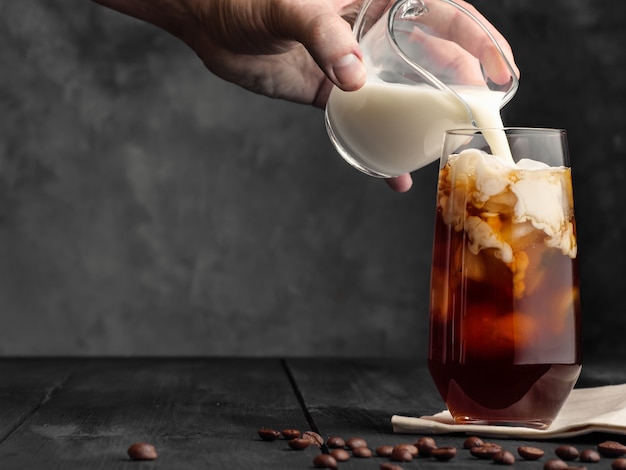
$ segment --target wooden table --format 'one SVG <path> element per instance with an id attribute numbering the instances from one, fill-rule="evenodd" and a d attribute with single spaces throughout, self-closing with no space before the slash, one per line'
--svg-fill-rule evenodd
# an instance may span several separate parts
<path id="1" fill-rule="evenodd" d="M 379 445 L 414 442 L 418 436 L 392 434 L 390 418 L 393 414 L 429 415 L 444 408 L 422 360 L 278 359 L 199 358 L 95 359 L 24 358 L 20 359 L 0 359 L 0 469 L 186 469 L 311 469 L 314 456 L 321 450 L 311 447 L 303 451 L 291 450 L 284 439 L 266 443 L 257 437 L 258 428 L 314 430 L 325 436 L 364 437 L 373 449 Z M 585 365 L 579 386 L 601 385 L 626 382 L 626 368 L 617 364 Z M 493 464 L 473 458 L 464 450 L 453 461 L 445 463 L 423 458 L 401 465 L 405 468 L 493 468 Z M 159 459 L 149 462 L 130 461 L 125 451 L 134 441 L 149 441 L 157 447 Z M 546 450 L 546 456 L 539 462 L 517 461 L 514 468 L 541 469 L 561 441 L 535 443 L 526 441 L 523 445 L 537 445 Z M 340 465 L 341 469 L 377 469 L 386 459 L 376 457 L 369 459 L 353 459 Z M 592 434 L 571 441 L 582 450 L 614 436 Z M 439 444 L 461 447 L 465 435 L 436 436 Z M 522 441 L 493 440 L 514 451 Z M 610 459 L 604 459 L 591 468 L 610 468 Z"/>

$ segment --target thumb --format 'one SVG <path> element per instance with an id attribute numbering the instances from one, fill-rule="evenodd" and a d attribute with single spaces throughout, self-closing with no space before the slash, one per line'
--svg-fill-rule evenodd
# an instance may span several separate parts
<path id="1" fill-rule="evenodd" d="M 290 35 L 305 47 L 321 69 L 330 80 L 341 89 L 351 91 L 358 89 L 365 83 L 366 75 L 366 70 L 362 60 L 362 53 L 349 24 L 333 8 L 331 3 L 327 1 L 307 1 L 297 3 L 289 21 Z"/>

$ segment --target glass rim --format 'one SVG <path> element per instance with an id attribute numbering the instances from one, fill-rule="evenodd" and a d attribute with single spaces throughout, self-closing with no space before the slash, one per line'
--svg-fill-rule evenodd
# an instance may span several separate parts
<path id="1" fill-rule="evenodd" d="M 521 135 L 525 133 L 530 134 L 545 134 L 566 135 L 567 131 L 561 128 L 539 127 L 523 127 L 507 126 L 505 127 L 478 127 L 466 128 L 450 129 L 445 131 L 445 135 L 473 135 L 487 131 L 503 131 L 506 133 Z"/>

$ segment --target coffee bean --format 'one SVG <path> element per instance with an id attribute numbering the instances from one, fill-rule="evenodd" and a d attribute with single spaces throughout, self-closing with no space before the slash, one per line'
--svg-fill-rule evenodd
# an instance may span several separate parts
<path id="1" fill-rule="evenodd" d="M 595 463 L 600 461 L 601 458 L 599 453 L 592 449 L 585 449 L 580 453 L 579 458 L 581 462 L 591 463 Z"/>
<path id="2" fill-rule="evenodd" d="M 134 460 L 155 460 L 158 456 L 156 450 L 154 446 L 148 443 L 138 442 L 133 444 L 128 448 L 127 452 L 130 458 Z"/>
<path id="3" fill-rule="evenodd" d="M 390 456 L 391 460 L 401 462 L 409 462 L 413 460 L 413 456 L 412 455 L 407 449 L 400 447 L 394 447 Z"/>
<path id="4" fill-rule="evenodd" d="M 575 460 L 579 456 L 579 452 L 577 448 L 573 446 L 569 445 L 563 445 L 555 448 L 555 454 L 563 460 L 570 461 Z"/>
<path id="5" fill-rule="evenodd" d="M 301 436 L 301 432 L 299 430 L 291 429 L 286 429 L 281 431 L 282 436 L 287 440 L 289 440 L 302 437 Z"/>
<path id="6" fill-rule="evenodd" d="M 380 464 L 380 470 L 404 470 L 402 466 L 398 465 L 389 462 L 385 462 Z"/>
<path id="7" fill-rule="evenodd" d="M 331 448 L 344 448 L 346 444 L 344 439 L 338 436 L 329 436 L 326 441 L 326 445 Z"/>
<path id="8" fill-rule="evenodd" d="M 523 459 L 528 460 L 537 460 L 544 456 L 544 450 L 534 447 L 526 446 L 522 446 L 518 448 L 518 453 Z"/>
<path id="9" fill-rule="evenodd" d="M 346 461 L 350 459 L 350 454 L 344 449 L 340 448 L 336 448 L 332 450 L 331 449 L 330 453 L 338 462 L 342 462 Z"/>
<path id="10" fill-rule="evenodd" d="M 616 458 L 611 464 L 611 468 L 614 470 L 626 470 L 626 458 Z"/>
<path id="11" fill-rule="evenodd" d="M 289 447 L 295 450 L 303 450 L 313 444 L 312 440 L 304 438 L 295 438 L 288 441 L 288 443 Z"/>
<path id="12" fill-rule="evenodd" d="M 597 445 L 597 448 L 600 454 L 606 457 L 620 457 L 626 454 L 626 446 L 618 442 L 614 441 L 605 441 Z"/>
<path id="13" fill-rule="evenodd" d="M 305 431 L 307 432 L 303 433 L 302 438 L 307 439 L 309 439 L 312 443 L 318 447 L 322 446 L 324 442 L 323 438 L 317 433 L 312 431 Z"/>
<path id="14" fill-rule="evenodd" d="M 483 445 L 483 442 L 481 438 L 475 436 L 471 436 L 471 437 L 466 438 L 463 444 L 463 448 L 466 449 L 470 449 L 474 447 L 478 447 Z"/>
<path id="15" fill-rule="evenodd" d="M 388 445 L 384 445 L 376 448 L 375 451 L 376 455 L 380 456 L 381 457 L 389 457 L 391 454 L 394 448 L 394 446 Z"/>
<path id="16" fill-rule="evenodd" d="M 503 465 L 511 465 L 515 462 L 515 458 L 513 454 L 511 452 L 507 451 L 500 451 L 494 455 L 493 460 L 495 463 Z"/>
<path id="17" fill-rule="evenodd" d="M 367 447 L 368 445 L 365 439 L 358 437 L 354 437 L 352 438 L 351 438 L 346 441 L 346 445 L 349 449 L 353 450 L 358 447 Z"/>
<path id="18" fill-rule="evenodd" d="M 431 455 L 431 451 L 437 447 L 435 440 L 431 437 L 422 437 L 414 444 L 418 449 L 420 456 L 427 457 Z"/>
<path id="19" fill-rule="evenodd" d="M 440 447 L 433 449 L 431 449 L 430 454 L 434 458 L 439 461 L 446 461 L 450 460 L 456 456 L 457 450 L 455 447 Z"/>
<path id="20" fill-rule="evenodd" d="M 568 464 L 564 461 L 559 459 L 552 459 L 547 461 L 544 465 L 544 470 L 563 470 L 569 468 Z"/>
<path id="21" fill-rule="evenodd" d="M 476 447 L 469 448 L 470 454 L 480 459 L 488 460 L 492 460 L 497 453 L 502 450 L 500 445 L 488 443 L 483 443 L 483 445 Z"/>
<path id="22" fill-rule="evenodd" d="M 281 434 L 277 431 L 273 429 L 267 428 L 262 428 L 258 430 L 258 434 L 261 439 L 265 441 L 273 441 L 279 438 Z"/>
<path id="23" fill-rule="evenodd" d="M 396 448 L 402 448 L 407 450 L 414 457 L 418 455 L 419 451 L 417 447 L 411 444 L 399 444 L 394 447 Z"/>
<path id="24" fill-rule="evenodd" d="M 360 458 L 368 458 L 372 457 L 372 450 L 367 447 L 360 446 L 362 447 L 357 447 L 352 450 L 353 457 L 354 456 Z"/>
<path id="25" fill-rule="evenodd" d="M 336 459 L 332 456 L 328 454 L 318 454 L 313 461 L 314 467 L 319 468 L 333 469 L 337 469 L 338 464 Z"/>

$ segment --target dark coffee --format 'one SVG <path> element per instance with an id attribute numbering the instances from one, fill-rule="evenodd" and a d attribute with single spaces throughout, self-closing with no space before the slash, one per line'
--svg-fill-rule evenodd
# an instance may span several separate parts
<path id="1" fill-rule="evenodd" d="M 533 206 L 538 215 L 528 216 L 521 212 L 529 203 L 495 176 L 495 182 L 480 180 L 458 160 L 452 168 L 449 162 L 440 172 L 435 226 L 431 287 L 429 368 L 438 389 L 456 422 L 516 424 L 542 428 L 552 423 L 580 374 L 581 363 L 579 291 L 570 171 L 566 169 L 549 169 L 543 174 L 513 173 L 508 177 L 519 185 L 522 178 L 528 178 L 528 192 L 533 193 L 535 183 L 545 180 L 554 182 L 554 193 L 542 190 L 554 200 L 541 201 L 546 205 L 545 214 Z M 476 194 L 478 185 L 490 185 L 505 188 L 490 199 Z M 557 230 L 548 222 L 534 220 L 538 217 L 563 217 Z M 558 209 L 555 216 L 552 206 L 556 201 Z"/>

